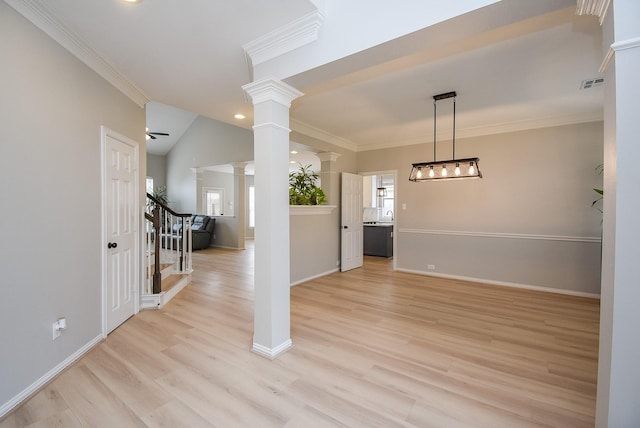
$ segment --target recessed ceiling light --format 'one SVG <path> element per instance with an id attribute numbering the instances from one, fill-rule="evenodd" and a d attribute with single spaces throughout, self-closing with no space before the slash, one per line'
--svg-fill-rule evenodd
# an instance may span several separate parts
<path id="1" fill-rule="evenodd" d="M 297 154 L 299 153 L 295 150 L 291 150 L 290 153 L 293 154 Z"/>
<path id="2" fill-rule="evenodd" d="M 135 4 L 140 3 L 143 1 L 141 0 L 121 0 L 124 1 L 126 3 Z"/>
<path id="3" fill-rule="evenodd" d="M 234 117 L 237 119 L 245 119 L 246 116 L 242 114 L 238 113 L 239 114 L 235 114 Z"/>
<path id="4" fill-rule="evenodd" d="M 291 159 L 290 164 L 295 164 L 296 163 L 293 159 L 292 161 Z"/>

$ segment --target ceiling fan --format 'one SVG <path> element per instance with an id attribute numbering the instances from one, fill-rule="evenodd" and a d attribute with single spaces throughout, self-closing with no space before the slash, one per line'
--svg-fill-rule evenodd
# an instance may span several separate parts
<path id="1" fill-rule="evenodd" d="M 157 137 L 155 136 L 169 136 L 169 134 L 168 133 L 154 132 L 150 132 L 148 127 L 147 129 L 146 127 L 146 133 L 145 131 L 146 136 L 146 140 L 152 139 L 156 139 Z"/>

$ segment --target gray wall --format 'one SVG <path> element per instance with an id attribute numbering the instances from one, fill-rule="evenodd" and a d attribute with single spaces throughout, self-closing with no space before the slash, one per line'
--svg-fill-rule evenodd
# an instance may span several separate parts
<path id="1" fill-rule="evenodd" d="M 145 161 L 144 137 L 145 121 L 144 109 L 136 105 L 59 45 L 19 15 L 4 2 L 0 2 L 0 99 L 0 140 L 4 149 L 0 161 L 0 196 L 3 208 L 0 215 L 4 228 L 0 248 L 0 270 L 2 274 L 2 296 L 0 306 L 0 407 L 7 404 L 85 346 L 101 336 L 101 274 L 102 258 L 101 235 L 101 124 L 141 143 L 140 179 L 144 181 Z M 61 315 L 67 317 L 68 329 L 56 340 L 52 341 L 52 324 Z M 140 200 L 140 213 L 144 203 Z"/>
<path id="2" fill-rule="evenodd" d="M 339 267 L 336 262 L 340 260 L 340 208 L 339 203 L 340 197 L 338 188 L 338 194 L 334 196 L 338 205 L 331 214 L 317 215 L 290 215 L 290 280 L 293 285 L 335 270 Z M 356 169 L 356 153 L 325 143 L 316 142 L 316 146 L 324 151 L 334 152 L 342 154 L 335 163 L 335 173 L 348 172 L 354 173 Z M 314 141 L 305 141 L 310 144 Z M 331 199 L 331 195 L 326 195 Z"/>
<path id="3" fill-rule="evenodd" d="M 597 122 L 457 140 L 457 157 L 478 156 L 484 178 L 480 180 L 412 183 L 407 180 L 412 162 L 432 160 L 432 143 L 389 150 L 377 150 L 358 153 L 358 171 L 371 171 L 396 169 L 398 173 L 396 222 L 397 268 L 405 270 L 524 285 L 547 287 L 587 293 L 600 293 L 600 259 L 601 213 L 590 205 L 596 197 L 593 187 L 602 188 L 602 178 L 594 168 L 602 163 L 603 143 L 603 123 Z M 443 153 L 449 145 L 439 141 L 439 152 Z"/>
<path id="4" fill-rule="evenodd" d="M 167 156 L 162 155 L 156 155 L 147 153 L 146 157 L 147 161 L 147 177 L 152 177 L 154 180 L 154 187 L 156 188 L 166 186 L 167 169 L 166 171 Z"/>
<path id="5" fill-rule="evenodd" d="M 241 128 L 204 117 L 199 116 L 167 155 L 167 182 L 168 198 L 173 209 L 180 212 L 193 213 L 197 212 L 197 195 L 196 168 L 253 160 L 253 131 Z"/>

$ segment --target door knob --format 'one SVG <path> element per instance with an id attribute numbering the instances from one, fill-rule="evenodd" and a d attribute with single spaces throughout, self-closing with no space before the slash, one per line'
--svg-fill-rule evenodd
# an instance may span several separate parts
<path id="1" fill-rule="evenodd" d="M 348 227 L 349 226 L 345 225 L 344 224 L 343 229 L 348 229 Z"/>
<path id="2" fill-rule="evenodd" d="M 114 243 L 109 242 L 108 244 L 108 248 L 111 249 L 111 248 L 115 248 L 117 247 L 117 243 L 114 242 Z"/>

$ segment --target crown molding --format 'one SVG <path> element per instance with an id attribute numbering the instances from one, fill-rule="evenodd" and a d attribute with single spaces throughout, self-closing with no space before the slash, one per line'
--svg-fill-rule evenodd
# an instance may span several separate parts
<path id="1" fill-rule="evenodd" d="M 35 0 L 4 0 L 10 6 L 67 50 L 81 61 L 114 86 L 142 108 L 150 100 L 142 90 L 137 87 L 120 73 L 115 67 L 102 57 L 89 44 L 74 33 L 61 22 L 55 18 L 42 2 Z"/>
<path id="2" fill-rule="evenodd" d="M 577 0 L 576 13 L 578 15 L 593 15 L 598 17 L 600 25 L 602 25 L 610 4 L 611 0 Z"/>
<path id="3" fill-rule="evenodd" d="M 287 53 L 307 44 L 314 42 L 318 39 L 319 29 L 324 19 L 324 15 L 319 10 L 315 10 L 294 21 L 279 28 L 243 45 L 242 47 L 251 73 L 253 67 Z"/>
<path id="4" fill-rule="evenodd" d="M 347 149 L 351 151 L 357 151 L 358 145 L 350 140 L 334 135 L 323 130 L 312 126 L 298 120 L 290 118 L 290 126 L 293 131 L 319 140 L 330 143 L 339 147 Z"/>
<path id="5" fill-rule="evenodd" d="M 603 113 L 588 113 L 586 114 L 579 114 L 559 116 L 551 116 L 540 118 L 494 124 L 470 128 L 458 128 L 456 131 L 456 139 L 477 137 L 545 128 L 600 121 L 604 120 Z M 433 143 L 433 135 L 427 136 L 425 134 L 424 138 L 418 137 L 402 141 L 390 143 L 384 143 L 358 144 L 356 152 L 407 146 L 428 143 Z M 452 132 L 438 132 L 438 142 L 452 139 Z"/>

